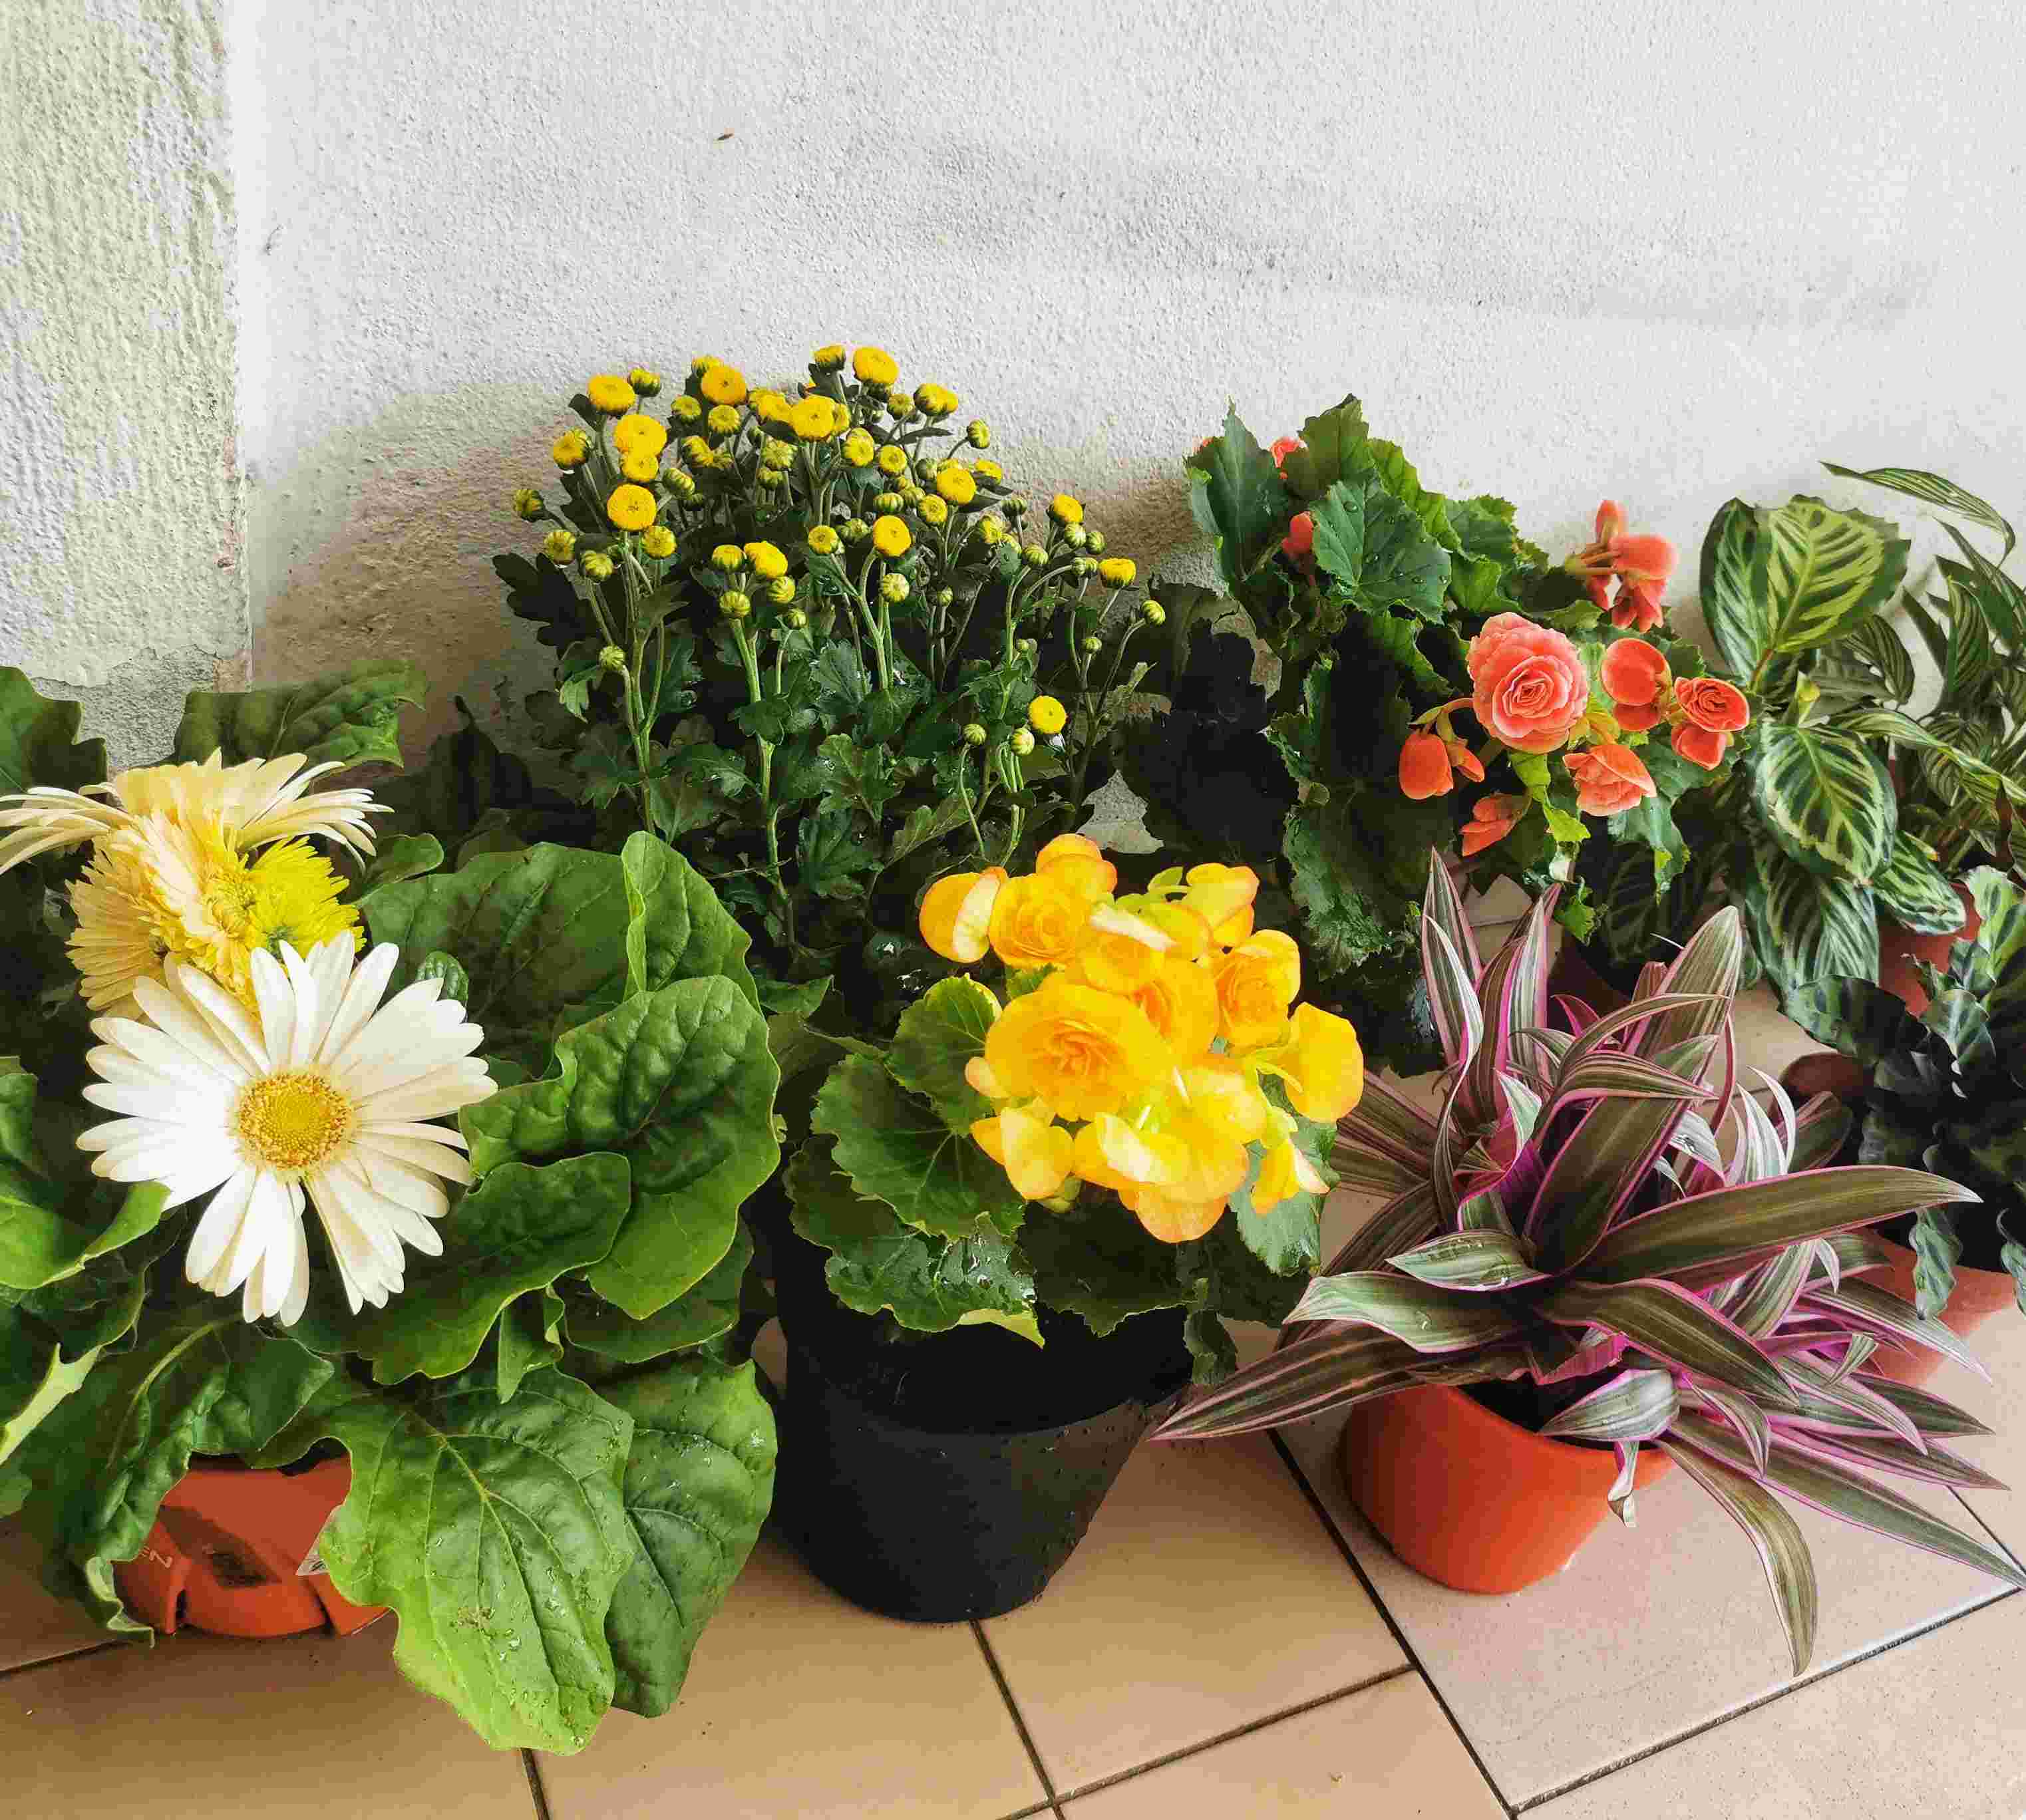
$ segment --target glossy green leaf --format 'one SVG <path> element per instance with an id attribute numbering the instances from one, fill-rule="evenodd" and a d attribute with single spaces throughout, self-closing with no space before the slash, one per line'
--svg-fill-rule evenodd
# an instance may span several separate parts
<path id="1" fill-rule="evenodd" d="M 77 740 L 83 709 L 77 702 L 42 698 L 23 671 L 0 665 L 0 794 L 17 794 L 37 786 L 73 789 L 104 781 L 107 774 L 104 740 Z"/>
<path id="2" fill-rule="evenodd" d="M 1236 416 L 1235 408 L 1229 410 L 1221 433 L 1189 459 L 1192 510 L 1199 527 L 1215 540 L 1219 568 L 1227 586 L 1235 586 L 1272 556 L 1291 517 L 1289 501 L 1276 465 Z"/>
<path id="3" fill-rule="evenodd" d="M 565 1271 L 595 1265 L 610 1252 L 630 1204 L 628 1168 L 622 1156 L 601 1153 L 571 1156 L 539 1168 L 514 1160 L 502 1163 L 457 1203 L 438 1226 L 445 1245 L 441 1257 L 411 1262 L 406 1288 L 381 1308 L 364 1310 L 347 1337 L 352 1348 L 372 1362 L 375 1381 L 389 1384 L 418 1373 L 433 1378 L 448 1378 L 470 1366 L 503 1309 L 524 1292 L 546 1288 Z"/>
<path id="4" fill-rule="evenodd" d="M 226 764 L 300 753 L 308 763 L 400 763 L 400 733 L 401 707 L 422 705 L 427 685 L 419 666 L 401 660 L 369 660 L 300 684 L 233 693 L 192 692 L 188 697 L 174 747 L 177 759 L 201 761 L 219 752 Z"/>
<path id="5" fill-rule="evenodd" d="M 733 1245 L 721 1259 L 689 1290 L 647 1318 L 636 1320 L 592 1294 L 582 1292 L 569 1298 L 566 1331 L 571 1345 L 627 1364 L 644 1363 L 671 1352 L 699 1346 L 731 1330 L 740 1314 L 742 1285 L 754 1253 L 751 1236 L 741 1221 Z"/>
<path id="6" fill-rule="evenodd" d="M 1700 594 L 1704 618 L 1728 666 L 1740 679 L 1750 678 L 1773 647 L 1773 624 L 1769 600 L 1754 579 L 1756 553 L 1762 535 L 1759 513 L 1742 501 L 1733 498 L 1718 510 L 1706 533 L 1700 557 Z"/>
<path id="7" fill-rule="evenodd" d="M 999 1013 L 998 1001 L 989 988 L 961 974 L 937 982 L 902 1013 L 887 1058 L 887 1069 L 901 1086 L 928 1101 L 953 1131 L 967 1134 L 973 1122 L 993 1116 L 993 1105 L 967 1082 L 965 1068 L 971 1059 L 982 1056 L 985 1037 Z"/>
<path id="8" fill-rule="evenodd" d="M 1790 1649 L 1793 1674 L 1799 1675 L 1810 1664 L 1816 1636 L 1819 1607 L 1818 1585 L 1809 1548 L 1797 1523 L 1773 1494 L 1743 1469 L 1717 1460 L 1692 1447 L 1662 1439 L 1659 1446 L 1743 1529 L 1758 1554 L 1779 1612 Z"/>
<path id="9" fill-rule="evenodd" d="M 267 1463 L 281 1464 L 325 1438 L 341 1443 L 352 1459 L 352 1490 L 323 1528 L 318 1547 L 337 1589 L 355 1604 L 390 1605 L 399 1620 L 394 1660 L 420 1688 L 448 1702 L 493 1747 L 574 1752 L 584 1745 L 613 1697 L 614 1672 L 606 1617 L 635 1554 L 621 1491 L 633 1432 L 631 1417 L 576 1381 L 553 1369 L 529 1373 L 511 1400 L 500 1403 L 493 1373 L 482 1369 L 410 1393 L 382 1391 L 338 1377 L 264 1453 Z"/>
<path id="10" fill-rule="evenodd" d="M 1394 496 L 1375 474 L 1337 481 L 1311 508 L 1314 561 L 1340 594 L 1363 612 L 1405 612 L 1431 622 L 1442 620 L 1450 564 L 1450 553 L 1431 537 L 1413 509 Z"/>
<path id="11" fill-rule="evenodd" d="M 512 1399 L 529 1373 L 559 1364 L 565 1352 L 559 1331 L 564 1311 L 562 1301 L 547 1287 L 520 1296 L 503 1312 L 497 1331 L 496 1354 L 498 1397 L 503 1403 Z"/>
<path id="12" fill-rule="evenodd" d="M 0 1303 L 0 1464 L 4 1464 L 56 1406 L 83 1385 L 102 1351 L 95 1346 L 70 1357 L 59 1339 L 18 1308 Z"/>
<path id="13" fill-rule="evenodd" d="M 1298 447 L 1285 456 L 1284 470 L 1287 483 L 1304 501 L 1318 498 L 1340 479 L 1357 470 L 1371 440 L 1361 403 L 1356 397 L 1348 395 L 1337 405 L 1306 420 L 1301 427 Z"/>
<path id="14" fill-rule="evenodd" d="M 1881 759 L 1858 739 L 1830 726 L 1773 722 L 1762 725 L 1750 765 L 1755 802 L 1766 827 L 1785 854 L 1811 871 L 1862 885 L 1872 885 L 1891 862 L 1898 833 L 1897 805 L 1892 781 Z"/>
<path id="15" fill-rule="evenodd" d="M 602 1396 L 633 1424 L 621 1492 L 632 1543 L 632 1561 L 613 1595 L 604 1627 L 615 1666 L 613 1704 L 650 1717 L 665 1714 L 680 1693 L 697 1642 L 750 1554 L 772 1502 L 775 1466 L 775 1424 L 750 1362 L 730 1368 L 706 1360 L 682 1360 L 605 1386 Z"/>

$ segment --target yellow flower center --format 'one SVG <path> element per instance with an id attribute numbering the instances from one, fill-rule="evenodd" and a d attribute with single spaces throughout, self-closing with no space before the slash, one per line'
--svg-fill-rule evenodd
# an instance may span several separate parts
<path id="1" fill-rule="evenodd" d="M 329 1160 L 351 1136 L 355 1116 L 352 1101 L 319 1072 L 295 1071 L 274 1075 L 251 1084 L 241 1095 L 233 1114 L 233 1130 L 246 1151 L 267 1167 L 294 1175 L 309 1171 Z"/>

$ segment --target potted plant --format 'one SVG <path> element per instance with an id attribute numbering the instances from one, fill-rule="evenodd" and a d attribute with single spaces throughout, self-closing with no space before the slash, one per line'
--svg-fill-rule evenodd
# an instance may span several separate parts
<path id="1" fill-rule="evenodd" d="M 1195 1399 L 1155 1431 L 1164 1441 L 1228 1435 L 1348 1406 L 1343 1460 L 1352 1496 L 1402 1558 L 1434 1579 L 1470 1590 L 1513 1590 L 1560 1568 L 1612 1505 L 1629 1520 L 1634 1489 L 1671 1461 L 1747 1530 L 1770 1580 L 1799 1673 L 1811 1653 L 1818 1594 L 1804 1540 L 1779 1495 L 2026 1584 L 2016 1564 L 1887 1489 L 1879 1473 L 1958 1486 L 1990 1483 L 1936 1438 L 1980 1431 L 1958 1410 L 1867 1369 L 1877 1348 L 1912 1342 L 1969 1358 L 1950 1330 L 1861 1279 L 1887 1259 L 1862 1227 L 1917 1208 L 1972 1198 L 1953 1182 L 1897 1166 L 1820 1169 L 1848 1121 L 1831 1098 L 1798 1112 L 1776 1094 L 1777 1120 L 1739 1090 L 1729 1016 L 1743 955 L 1738 916 L 1727 910 L 1696 932 L 1671 966 L 1649 968 L 1626 1010 L 1556 1028 L 1545 995 L 1545 899 L 1489 965 L 1480 965 L 1446 874 L 1432 872 L 1423 929 L 1426 964 L 1453 1072 L 1441 1112 L 1431 1120 L 1376 1083 L 1344 1124 L 1337 1160 L 1346 1180 L 1393 1197 L 1303 1295 L 1276 1353 Z M 1737 1121 L 1735 1153 L 1726 1166 L 1715 1134 L 1726 1117 Z"/>
<path id="2" fill-rule="evenodd" d="M 522 489 L 515 509 L 541 536 L 538 550 L 495 559 L 511 607 L 556 654 L 556 686 L 528 703 L 534 735 L 558 754 L 607 841 L 641 829 L 678 844 L 753 932 L 753 964 L 788 1068 L 816 1053 L 794 1038 L 829 990 L 835 1028 L 890 1031 L 902 1005 L 948 969 L 915 939 L 913 907 L 931 878 L 963 866 L 1011 866 L 1085 819 L 1088 796 L 1110 774 L 1111 734 L 1139 697 L 1166 614 L 1066 492 L 1030 506 L 993 457 L 989 425 L 960 420 L 957 395 L 930 380 L 903 386 L 893 357 L 877 347 L 818 348 L 794 388 L 757 387 L 727 362 L 699 355 L 672 394 L 647 370 L 594 377 L 571 404 L 580 421 L 553 444 L 560 499 Z"/>
<path id="3" fill-rule="evenodd" d="M 1313 989 L 1351 1013 L 1374 1057 L 1407 1073 L 1431 1065 L 1436 1045 L 1414 958 L 1418 911 L 1431 853 L 1457 858 L 1475 884 L 1510 877 L 1534 893 L 1564 883 L 1559 919 L 1580 937 L 1607 905 L 1592 902 L 1586 856 L 1601 848 L 1620 857 L 1648 898 L 1667 891 L 1692 851 L 1675 815 L 1728 778 L 1748 713 L 1737 690 L 1705 678 L 1700 654 L 1659 630 L 1673 552 L 1662 539 L 1630 534 L 1615 504 L 1599 510 L 1595 541 L 1557 564 L 1520 534 L 1504 499 L 1450 498 L 1427 489 L 1398 445 L 1373 436 L 1352 397 L 1264 450 L 1235 414 L 1189 461 L 1192 499 L 1230 597 L 1173 612 L 1172 708 L 1123 753 L 1129 778 L 1150 803 L 1149 825 L 1197 853 L 1249 866 L 1292 898 Z M 1636 642 L 1650 659 L 1637 700 L 1606 690 L 1604 664 L 1620 642 Z M 1262 736 L 1279 752 L 1279 765 L 1258 756 Z M 1254 686 L 1255 641 L 1266 673 Z"/>
<path id="4" fill-rule="evenodd" d="M 1925 967 L 1924 1009 L 1917 1018 L 1893 993 L 1859 977 L 1818 980 L 1789 996 L 1788 1014 L 1851 1064 L 1847 1089 L 1861 1120 L 1858 1156 L 1866 1163 L 1916 1163 L 1976 1189 L 1980 1204 L 1965 1211 L 1942 1203 L 1915 1210 L 1893 1227 L 1892 1286 L 1914 1298 L 1920 1311 L 1965 1337 L 2016 1299 L 2026 1308 L 2026 892 L 2008 876 L 1987 867 L 1971 872 L 1966 884 L 1976 911 L 1974 937 L 1957 943 L 1946 971 Z M 1900 1373 L 1921 1382 L 1934 1367 L 1921 1357 L 1900 1362 Z"/>
<path id="5" fill-rule="evenodd" d="M 0 742 L 17 790 L 0 806 L 0 861 L 18 979 L 0 1101 L 6 1204 L 0 1238 L 0 1509 L 18 1510 L 44 1549 L 48 1583 L 120 1632 L 188 1622 L 253 1636 L 395 1612 L 397 1662 L 496 1746 L 578 1749 L 610 1704 L 660 1712 L 678 1690 L 695 1639 L 750 1549 L 772 1491 L 773 1427 L 736 1329 L 746 1258 L 739 1204 L 775 1167 L 772 1064 L 739 930 L 677 854 L 645 833 L 613 855 L 547 845 L 476 855 L 449 873 L 430 833 L 375 840 L 384 806 L 363 788 L 311 788 L 337 766 L 396 759 L 395 715 L 420 689 L 408 666 L 369 665 L 301 687 L 191 697 L 171 763 L 105 777 L 101 747 L 75 744 L 76 708 L 40 701 L 17 672 L 0 673 Z"/>
<path id="6" fill-rule="evenodd" d="M 1903 586 L 1910 545 L 1890 522 L 1799 495 L 1779 508 L 1729 501 L 1711 520 L 1701 555 L 1702 607 L 1729 679 L 1751 699 L 1760 722 L 1748 763 L 1693 807 L 1697 861 L 1685 890 L 1649 902 L 1639 879 L 1593 881 L 1606 904 L 1601 938 L 1610 958 L 1631 967 L 1683 936 L 1718 880 L 1742 911 L 1753 954 L 1783 998 L 1823 976 L 1880 979 L 1881 942 L 1893 988 L 1916 1000 L 1919 989 L 1904 961 L 1917 943 L 1938 943 L 1928 957 L 1940 964 L 1965 917 L 1958 883 L 1966 866 L 1999 855 L 2026 785 L 2016 664 L 2026 605 L 2017 585 L 1951 524 L 1961 557 L 1936 564 L 1947 592 L 1923 601 Z M 2011 529 L 1991 507 L 1939 476 L 1895 468 L 1862 472 L 1825 463 L 1833 474 L 1888 487 L 1999 535 L 2009 554 Z M 1916 686 L 1913 662 L 1886 612 L 1896 600 L 1942 673 L 1940 699 L 1919 717 L 1903 711 Z"/>
<path id="7" fill-rule="evenodd" d="M 1334 1120 L 1357 1103 L 1363 1075 L 1357 1037 L 1344 1020 L 1304 1002 L 1293 940 L 1253 923 L 1256 877 L 1217 863 L 1158 874 L 1143 892 L 1118 894 L 1114 868 L 1086 838 L 1066 834 L 1044 846 L 1031 874 L 991 869 L 940 880 L 921 906 L 923 939 L 957 966 L 989 969 L 996 986 L 967 971 L 936 983 L 907 1008 L 890 1042 L 849 1040 L 815 1097 L 812 1134 L 788 1171 L 796 1230 L 810 1248 L 782 1263 L 779 1288 L 792 1361 L 784 1424 L 784 1509 L 820 1576 L 856 1601 L 901 1617 L 941 1621 L 993 1615 L 1035 1598 L 1072 1550 L 1155 1406 L 1195 1374 L 1209 1381 L 1236 1364 L 1224 1318 L 1279 1319 L 1320 1259 L 1318 1221 Z"/>

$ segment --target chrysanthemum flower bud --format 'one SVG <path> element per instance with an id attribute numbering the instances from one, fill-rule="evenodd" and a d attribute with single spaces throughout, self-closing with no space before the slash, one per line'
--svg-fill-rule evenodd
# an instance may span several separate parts
<path id="1" fill-rule="evenodd" d="M 1144 603 L 1140 610 L 1140 617 L 1147 626 L 1157 627 L 1164 624 L 1166 618 L 1164 607 L 1157 600 L 1149 599 Z"/>
<path id="2" fill-rule="evenodd" d="M 720 612 L 728 620 L 742 620 L 750 616 L 751 601 L 747 594 L 739 590 L 728 590 L 720 597 Z"/>
<path id="3" fill-rule="evenodd" d="M 580 557 L 580 566 L 587 577 L 595 582 L 602 582 L 610 579 L 613 572 L 613 564 L 610 557 L 599 551 L 587 551 Z"/>
<path id="4" fill-rule="evenodd" d="M 973 420 L 967 425 L 966 439 L 970 446 L 979 450 L 985 450 L 990 445 L 990 432 L 989 425 L 984 420 Z"/>
<path id="5" fill-rule="evenodd" d="M 600 668 L 613 674 L 624 675 L 627 668 L 626 656 L 622 649 L 617 645 L 607 644 L 600 651 L 599 660 Z"/>
<path id="6" fill-rule="evenodd" d="M 516 491 L 512 498 L 513 508 L 518 516 L 524 520 L 533 521 L 540 516 L 543 508 L 543 496 L 535 489 L 524 487 Z"/>
<path id="7" fill-rule="evenodd" d="M 714 567 L 728 573 L 735 572 L 744 566 L 746 560 L 745 550 L 739 545 L 727 543 L 713 547 L 710 560 Z"/>
<path id="8" fill-rule="evenodd" d="M 793 577 L 784 575 L 775 579 L 768 585 L 768 595 L 771 601 L 776 605 L 786 605 L 794 599 L 797 583 Z"/>
<path id="9" fill-rule="evenodd" d="M 1103 555 L 1106 547 L 1107 541 L 1103 534 L 1100 531 L 1085 527 L 1085 533 L 1088 550 L 1094 555 Z"/>
<path id="10" fill-rule="evenodd" d="M 1015 730 L 1010 738 L 1009 743 L 1015 755 L 1023 757 L 1029 755 L 1033 751 L 1036 742 L 1034 734 L 1027 728 L 1023 726 Z"/>
<path id="11" fill-rule="evenodd" d="M 1064 541 L 1072 548 L 1082 550 L 1089 542 L 1089 535 L 1080 524 L 1073 523 L 1064 528 Z"/>
<path id="12" fill-rule="evenodd" d="M 898 573 L 889 573 L 882 577 L 880 584 L 880 593 L 883 600 L 892 604 L 897 604 L 907 599 L 911 590 L 907 576 Z"/>
<path id="13" fill-rule="evenodd" d="M 1021 560 L 1030 568 L 1038 568 L 1045 565 L 1048 559 L 1046 550 L 1039 544 L 1030 543 L 1023 546 Z"/>
<path id="14" fill-rule="evenodd" d="M 1085 654 L 1096 654 L 1103 649 L 1103 641 L 1099 635 L 1093 634 L 1086 635 L 1081 642 L 1081 648 Z"/>
<path id="15" fill-rule="evenodd" d="M 974 748 L 983 746 L 988 737 L 987 730 L 982 724 L 974 722 L 967 724 L 963 730 L 963 737 L 967 745 Z"/>
<path id="16" fill-rule="evenodd" d="M 805 629 L 809 623 L 807 612 L 799 608 L 790 607 L 782 616 L 783 623 L 790 630 L 798 631 Z"/>
<path id="17" fill-rule="evenodd" d="M 814 351 L 809 362 L 812 369 L 817 373 L 828 373 L 841 370 L 845 363 L 846 351 L 841 344 L 827 344 Z"/>
<path id="18" fill-rule="evenodd" d="M 937 590 L 934 597 L 937 605 L 941 608 L 946 609 L 953 604 L 955 597 L 953 589 L 945 586 Z"/>
<path id="19" fill-rule="evenodd" d="M 648 557 L 658 560 L 664 560 L 672 555 L 676 546 L 675 537 L 667 527 L 657 524 L 643 535 L 643 549 Z"/>
<path id="20" fill-rule="evenodd" d="M 697 398 L 686 393 L 676 397 L 672 402 L 670 413 L 672 417 L 686 423 L 695 423 L 702 418 L 705 407 Z"/>
<path id="21" fill-rule="evenodd" d="M 846 543 L 855 543 L 863 541 L 871 535 L 871 527 L 864 520 L 855 517 L 847 520 L 840 529 L 840 535 Z"/>
<path id="22" fill-rule="evenodd" d="M 654 370 L 636 366 L 628 373 L 628 381 L 639 395 L 644 397 L 653 397 L 658 395 L 662 384 L 661 376 Z"/>
<path id="23" fill-rule="evenodd" d="M 560 564 L 566 564 L 573 560 L 576 548 L 576 537 L 569 530 L 558 529 L 547 533 L 541 545 L 542 553 L 552 561 Z"/>

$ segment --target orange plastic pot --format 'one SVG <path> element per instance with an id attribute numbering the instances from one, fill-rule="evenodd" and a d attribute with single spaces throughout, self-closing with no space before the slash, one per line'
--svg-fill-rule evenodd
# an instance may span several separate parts
<path id="1" fill-rule="evenodd" d="M 1341 1444 L 1341 1462 L 1349 1495 L 1402 1560 L 1431 1579 L 1460 1590 L 1494 1594 L 1518 1591 L 1562 1570 L 1610 1513 L 1607 1498 L 1617 1473 L 1612 1451 L 1545 1439 L 1507 1421 L 1457 1388 L 1431 1385 L 1414 1388 L 1353 1406 Z M 1641 1450 L 1634 1490 L 1645 1488 L 1671 1469 L 1672 1462 L 1651 1448 Z"/>
<path id="2" fill-rule="evenodd" d="M 186 1627 L 240 1638 L 274 1638 L 330 1627 L 348 1635 L 383 1616 L 385 1609 L 354 1605 L 336 1591 L 326 1573 L 303 1573 L 326 1520 L 349 1491 L 349 1462 L 335 1459 L 291 1475 L 215 1461 L 193 1465 L 164 1499 L 156 1523 L 139 1555 L 115 1568 L 120 1594 L 142 1619 L 164 1633 Z"/>
<path id="3" fill-rule="evenodd" d="M 1981 929 L 1981 917 L 1967 888 L 1959 884 L 1954 888 L 1964 906 L 1966 921 L 1954 934 L 1926 935 L 1914 933 L 1894 922 L 1881 918 L 1879 928 L 1880 955 L 1878 984 L 1901 998 L 1916 1017 L 1925 1012 L 1929 999 L 1916 973 L 1916 963 L 1923 961 L 1945 971 L 1955 941 L 1973 939 Z"/>
<path id="4" fill-rule="evenodd" d="M 1967 1342 L 1987 1320 L 2016 1306 L 2016 1286 L 2010 1274 L 1957 1265 L 1954 1288 L 1939 1317 L 1944 1325 Z M 1899 1348 L 1888 1342 L 1876 1350 L 1866 1369 L 1895 1381 L 1917 1387 L 1925 1385 L 1946 1363 L 1943 1355 L 1923 1347 Z M 1914 1271 L 1917 1257 L 1911 1249 L 1882 1237 L 1878 1241 L 1893 1255 L 1890 1270 L 1869 1274 L 1863 1279 L 1912 1303 L 1916 1299 Z"/>

